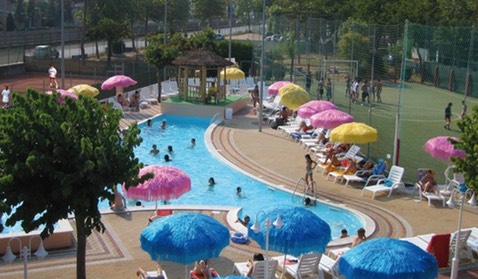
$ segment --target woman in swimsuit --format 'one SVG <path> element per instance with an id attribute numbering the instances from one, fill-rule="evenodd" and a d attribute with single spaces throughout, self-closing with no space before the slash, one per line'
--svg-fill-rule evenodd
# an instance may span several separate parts
<path id="1" fill-rule="evenodd" d="M 309 185 L 309 178 L 311 183 L 312 181 L 313 183 L 313 169 L 316 167 L 317 163 L 313 160 L 311 158 L 310 154 L 306 154 L 305 156 L 306 162 L 306 170 L 305 179 L 306 185 Z"/>

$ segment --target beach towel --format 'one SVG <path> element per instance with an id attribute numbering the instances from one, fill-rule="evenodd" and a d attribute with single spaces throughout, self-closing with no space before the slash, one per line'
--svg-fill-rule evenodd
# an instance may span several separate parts
<path id="1" fill-rule="evenodd" d="M 432 237 L 428 245 L 427 250 L 430 254 L 434 255 L 437 260 L 439 268 L 446 267 L 448 266 L 449 254 L 449 246 L 451 234 L 437 234 Z"/>

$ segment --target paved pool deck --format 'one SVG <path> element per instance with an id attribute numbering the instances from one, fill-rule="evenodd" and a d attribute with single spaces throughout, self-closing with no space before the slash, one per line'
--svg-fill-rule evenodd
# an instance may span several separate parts
<path id="1" fill-rule="evenodd" d="M 210 143 L 223 159 L 238 168 L 271 184 L 293 190 L 298 179 L 305 175 L 305 164 L 304 157 L 306 150 L 277 131 L 264 126 L 262 132 L 258 132 L 258 120 L 252 109 L 248 107 L 235 115 L 233 119 L 215 127 L 211 132 Z M 369 195 L 362 197 L 360 187 L 346 187 L 325 180 L 325 176 L 315 172 L 314 179 L 317 183 L 319 197 L 330 202 L 340 204 L 360 211 L 368 215 L 375 221 L 376 229 L 368 234 L 372 237 L 388 236 L 396 238 L 428 233 L 449 233 L 457 230 L 458 209 L 443 208 L 438 202 L 429 207 L 425 201 L 417 202 L 418 195 L 412 191 L 393 194 L 390 198 L 380 195 L 373 201 Z M 87 245 L 87 278 L 136 278 L 135 271 L 139 266 L 150 271 L 155 268 L 155 264 L 140 247 L 139 236 L 152 212 L 152 208 L 131 208 L 124 212 L 115 214 L 104 214 L 103 219 L 107 231 L 103 234 L 95 233 L 89 237 Z M 31 259 L 29 266 L 29 278 L 75 278 L 75 250 L 73 246 L 70 250 L 52 251 L 46 259 Z M 254 243 L 247 245 L 232 244 L 223 250 L 219 259 L 211 259 L 211 264 L 222 275 L 229 275 L 232 271 L 234 262 L 245 261 L 261 249 Z M 142 121 L 161 113 L 160 105 L 153 106 L 138 113 L 126 112 L 120 125 L 124 127 L 133 122 Z M 0 261 L 0 278 L 21 278 L 23 274 L 23 261 L 17 260 L 11 264 L 6 264 Z M 170 279 L 185 278 L 185 270 L 184 266 L 166 262 L 162 264 Z M 463 228 L 477 226 L 478 222 L 477 210 L 466 206 L 463 215 Z M 187 209 L 207 214 L 228 225 L 227 214 L 227 210 L 202 208 L 203 209 Z M 478 267 L 460 271 L 459 278 L 478 278 Z M 442 270 L 441 278 L 449 278 L 449 270 Z"/>

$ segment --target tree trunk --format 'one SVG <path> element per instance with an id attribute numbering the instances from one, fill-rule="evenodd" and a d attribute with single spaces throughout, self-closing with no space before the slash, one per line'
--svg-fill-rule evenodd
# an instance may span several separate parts
<path id="1" fill-rule="evenodd" d="M 294 62 L 294 55 L 292 55 L 291 58 L 290 74 L 290 81 L 293 82 L 293 78 L 294 72 L 293 74 Z"/>
<path id="2" fill-rule="evenodd" d="M 84 226 L 85 224 L 85 218 L 81 216 L 75 214 L 75 218 L 77 234 L 77 279 L 86 279 L 86 240 L 87 238 Z"/>
<path id="3" fill-rule="evenodd" d="M 96 57 L 98 59 L 100 59 L 100 55 L 99 50 L 98 41 L 95 41 L 95 45 Z"/>
<path id="4" fill-rule="evenodd" d="M 160 68 L 156 68 L 158 69 L 157 74 L 158 91 L 158 97 L 157 99 L 160 104 L 161 102 L 161 97 L 162 87 L 161 83 L 162 79 L 161 77 L 162 69 Z"/>

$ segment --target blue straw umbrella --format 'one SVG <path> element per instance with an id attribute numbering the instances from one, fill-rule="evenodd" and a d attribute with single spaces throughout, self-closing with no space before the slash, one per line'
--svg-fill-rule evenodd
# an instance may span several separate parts
<path id="1" fill-rule="evenodd" d="M 152 260 L 157 261 L 169 261 L 185 265 L 186 277 L 188 279 L 187 265 L 194 262 L 202 259 L 217 258 L 222 250 L 229 245 L 229 230 L 222 224 L 213 218 L 200 213 L 178 213 L 155 220 L 143 230 L 140 237 L 141 247 L 144 251 L 148 252 Z"/>
<path id="2" fill-rule="evenodd" d="M 248 231 L 248 235 L 253 239 L 264 249 L 266 245 L 265 241 L 266 237 L 265 233 L 266 231 L 264 221 L 268 218 L 274 221 L 280 213 L 283 225 L 279 230 L 273 226 L 270 228 L 269 247 L 272 250 L 296 256 L 299 256 L 304 253 L 311 252 L 323 253 L 327 245 L 331 239 L 331 230 L 328 224 L 312 212 L 302 207 L 283 206 L 270 209 L 265 211 L 264 214 L 258 214 L 257 219 L 261 227 L 260 233 L 255 233 L 249 226 Z"/>
<path id="3" fill-rule="evenodd" d="M 339 259 L 339 272 L 347 278 L 362 279 L 420 279 L 435 279 L 438 275 L 438 265 L 435 257 L 411 243 L 397 239 L 385 238 L 377 238 L 366 241 L 343 254 Z"/>

